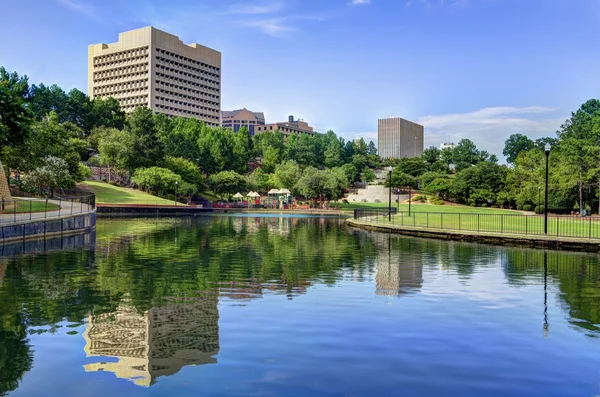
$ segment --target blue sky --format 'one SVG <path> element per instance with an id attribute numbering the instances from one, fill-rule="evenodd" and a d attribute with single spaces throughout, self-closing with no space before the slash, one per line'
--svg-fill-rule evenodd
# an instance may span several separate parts
<path id="1" fill-rule="evenodd" d="M 469 137 L 481 148 L 500 155 L 506 138 L 513 133 L 524 133 L 533 138 L 552 135 L 564 120 L 587 99 L 600 97 L 600 2 L 596 0 L 211 0 L 22 0 L 3 2 L 0 29 L 0 65 L 27 75 L 33 83 L 58 84 L 65 89 L 76 88 L 87 91 L 87 44 L 116 41 L 120 31 L 151 25 L 177 35 L 186 43 L 197 42 L 221 51 L 223 59 L 223 109 L 245 108 L 265 112 L 267 121 L 283 121 L 290 114 L 303 118 L 319 131 L 332 129 L 346 138 L 358 137 L 376 138 L 377 119 L 393 115 L 424 123 L 427 146 Z"/>

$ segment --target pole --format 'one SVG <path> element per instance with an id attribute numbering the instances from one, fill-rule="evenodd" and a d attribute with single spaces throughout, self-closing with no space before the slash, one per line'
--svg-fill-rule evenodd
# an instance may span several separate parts
<path id="1" fill-rule="evenodd" d="M 544 234 L 547 234 L 548 222 L 548 183 L 549 161 L 549 157 L 550 151 L 548 145 L 547 146 L 545 152 L 546 157 L 545 188 L 545 193 L 544 214 Z"/>
<path id="2" fill-rule="evenodd" d="M 399 203 L 400 189 L 397 189 L 397 213 L 399 213 Z"/>
<path id="3" fill-rule="evenodd" d="M 408 215 L 410 218 L 411 214 L 411 186 L 409 186 L 409 191 L 408 208 Z"/>
<path id="4" fill-rule="evenodd" d="M 392 170 L 389 170 L 389 198 L 388 215 L 388 219 L 391 223 L 391 204 L 392 186 Z"/>
<path id="5" fill-rule="evenodd" d="M 539 185 L 538 188 L 538 202 L 537 206 L 539 207 L 541 203 L 540 195 L 541 191 L 541 187 Z"/>

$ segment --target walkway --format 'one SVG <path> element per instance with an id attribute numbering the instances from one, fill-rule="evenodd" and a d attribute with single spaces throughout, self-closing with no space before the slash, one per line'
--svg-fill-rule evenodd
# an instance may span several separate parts
<path id="1" fill-rule="evenodd" d="M 89 204 L 77 202 L 67 202 L 59 200 L 48 200 L 48 202 L 57 205 L 60 209 L 48 211 L 19 213 L 6 213 L 0 215 L 0 225 L 6 225 L 26 223 L 43 219 L 49 219 L 72 215 L 88 213 L 92 211 L 93 207 Z M 40 199 L 18 198 L 22 200 L 33 200 L 40 201 Z"/>

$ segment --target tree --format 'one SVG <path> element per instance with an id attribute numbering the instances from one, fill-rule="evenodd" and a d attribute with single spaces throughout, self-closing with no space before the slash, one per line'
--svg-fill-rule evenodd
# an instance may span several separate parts
<path id="1" fill-rule="evenodd" d="M 179 157 L 175 157 L 167 156 L 165 159 L 164 166 L 178 175 L 181 176 L 182 180 L 195 186 L 197 191 L 202 191 L 206 185 L 206 180 L 196 165 L 192 161 Z"/>
<path id="2" fill-rule="evenodd" d="M 232 168 L 239 173 L 243 173 L 247 172 L 248 168 L 248 163 L 252 156 L 253 152 L 252 143 L 252 139 L 248 130 L 246 127 L 242 127 L 237 133 L 233 133 L 233 150 L 232 154 L 234 163 Z"/>
<path id="3" fill-rule="evenodd" d="M 182 178 L 170 170 L 158 167 L 150 167 L 146 168 L 138 168 L 135 172 L 131 179 L 140 188 L 145 191 L 156 195 L 163 196 L 171 193 L 175 193 L 178 188 L 178 185 L 182 185 Z"/>
<path id="4" fill-rule="evenodd" d="M 151 110 L 145 107 L 138 107 L 127 119 L 125 130 L 130 134 L 133 140 L 132 150 L 129 154 L 127 161 L 127 168 L 132 171 L 138 168 L 145 168 L 162 165 L 164 157 L 164 143 L 159 139 Z"/>
<path id="5" fill-rule="evenodd" d="M 302 174 L 299 165 L 293 160 L 287 160 L 276 166 L 272 178 L 271 185 L 280 189 L 283 188 L 293 189 L 296 183 L 300 178 Z"/>
<path id="6" fill-rule="evenodd" d="M 412 176 L 408 174 L 402 172 L 399 168 L 395 168 L 392 172 L 392 187 L 398 187 L 409 186 L 415 188 L 417 187 L 417 180 Z M 385 187 L 390 187 L 390 178 L 388 173 L 385 183 Z"/>
<path id="7" fill-rule="evenodd" d="M 376 177 L 375 173 L 371 168 L 367 167 L 365 167 L 362 174 L 363 176 L 363 180 L 368 183 L 369 183 L 376 179 L 374 178 Z"/>
<path id="8" fill-rule="evenodd" d="M 20 77 L 16 72 L 8 73 L 4 67 L 0 67 L 0 155 L 2 149 L 7 146 L 17 147 L 24 143 L 29 134 L 32 119 L 32 115 L 26 103 L 26 99 L 29 89 L 27 76 Z"/>
<path id="9" fill-rule="evenodd" d="M 44 158 L 42 166 L 33 170 L 23 177 L 23 183 L 27 186 L 41 191 L 45 190 L 50 193 L 50 197 L 54 197 L 54 192 L 56 188 L 63 187 L 71 187 L 73 184 L 73 180 L 69 173 L 68 166 L 65 160 L 57 157 L 49 156 Z"/>
<path id="10" fill-rule="evenodd" d="M 278 131 L 267 131 L 265 132 L 254 136 L 254 145 L 255 156 L 261 158 L 263 167 L 267 173 L 273 172 L 276 166 L 284 160 L 285 147 L 283 134 Z"/>
<path id="11" fill-rule="evenodd" d="M 505 145 L 503 151 L 503 155 L 507 157 L 507 163 L 513 164 L 520 152 L 531 150 L 534 146 L 534 142 L 524 135 L 520 134 L 513 134 L 505 141 Z"/>
<path id="12" fill-rule="evenodd" d="M 430 165 L 434 164 L 441 159 L 441 150 L 434 146 L 431 146 L 423 151 L 423 153 L 421 157 L 424 161 Z"/>
<path id="13" fill-rule="evenodd" d="M 328 167 L 336 167 L 342 165 L 343 163 L 344 148 L 343 148 L 342 144 L 333 131 L 328 131 L 326 136 L 327 140 L 326 146 L 324 154 L 324 165 Z"/>
<path id="14" fill-rule="evenodd" d="M 108 181 L 111 182 L 112 178 L 112 170 L 116 170 L 125 168 L 127 164 L 127 161 L 133 149 L 133 138 L 129 133 L 113 128 L 105 130 L 106 135 L 101 138 L 98 146 L 99 156 L 101 164 L 108 166 L 109 174 Z"/>
<path id="15" fill-rule="evenodd" d="M 221 196 L 225 195 L 229 197 L 233 195 L 237 192 L 241 192 L 246 190 L 246 182 L 244 178 L 239 174 L 234 171 L 221 171 L 221 172 L 214 174 L 209 177 L 209 185 L 212 191 L 216 193 Z"/>
<path id="16" fill-rule="evenodd" d="M 295 190 L 303 196 L 309 199 L 319 199 L 319 202 L 322 202 L 324 198 L 331 199 L 339 197 L 339 189 L 342 184 L 343 186 L 343 181 L 336 178 L 336 177 L 332 172 L 319 170 L 314 167 L 309 166 L 303 171 L 302 176 L 295 185 Z M 340 171 L 335 174 L 341 178 L 344 173 Z"/>
<path id="17" fill-rule="evenodd" d="M 269 190 L 270 184 L 269 179 L 270 175 L 265 172 L 262 168 L 256 168 L 248 177 L 248 184 L 251 189 L 259 191 L 264 192 Z"/>
<path id="18" fill-rule="evenodd" d="M 453 158 L 452 157 L 452 161 L 456 164 L 462 162 L 470 164 L 476 164 L 480 161 L 479 152 L 475 144 L 469 139 L 461 139 L 455 147 L 451 149 Z"/>
<path id="19" fill-rule="evenodd" d="M 396 167 L 400 172 L 405 173 L 414 177 L 417 177 L 424 173 L 428 171 L 428 164 L 420 157 L 403 157 L 400 161 L 397 167 Z"/>

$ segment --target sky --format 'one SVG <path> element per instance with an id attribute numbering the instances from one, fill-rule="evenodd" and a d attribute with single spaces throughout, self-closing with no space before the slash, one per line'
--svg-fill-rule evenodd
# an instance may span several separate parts
<path id="1" fill-rule="evenodd" d="M 600 97 L 600 0 L 168 0 L 0 0 L 3 17 L 0 26 L 0 65 L 28 76 L 31 83 L 57 84 L 67 91 L 73 87 L 87 92 L 87 48 L 88 44 L 116 42 L 119 32 L 150 25 L 178 36 L 186 43 L 196 42 L 220 51 L 222 55 L 222 110 L 245 108 L 264 112 L 268 122 L 286 121 L 289 114 L 303 119 L 320 132 L 333 131 L 347 139 L 358 137 L 377 140 L 377 118 L 397 116 L 425 125 L 425 146 L 469 138 L 481 149 L 502 156 L 504 142 L 510 134 L 519 133 L 535 138 L 553 136 L 562 123 L 588 99 Z"/>

